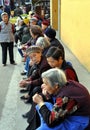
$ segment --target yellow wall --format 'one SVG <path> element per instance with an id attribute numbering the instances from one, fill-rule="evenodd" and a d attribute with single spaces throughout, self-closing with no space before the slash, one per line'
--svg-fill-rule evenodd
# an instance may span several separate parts
<path id="1" fill-rule="evenodd" d="M 53 28 L 57 30 L 58 28 L 58 0 L 51 0 L 50 4 L 50 8 L 51 18 L 51 24 Z"/>
<path id="2" fill-rule="evenodd" d="M 62 40 L 71 50 L 83 65 L 90 71 L 90 56 L 89 58 L 90 54 L 90 0 L 61 0 L 61 38 Z"/>

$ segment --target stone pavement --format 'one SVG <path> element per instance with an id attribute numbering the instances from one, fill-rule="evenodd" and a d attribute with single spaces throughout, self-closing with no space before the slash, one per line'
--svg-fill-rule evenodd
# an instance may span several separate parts
<path id="1" fill-rule="evenodd" d="M 17 48 L 14 48 L 15 54 L 15 60 L 17 64 L 18 65 L 12 66 L 14 65 L 10 65 L 9 60 L 9 56 L 8 58 L 7 65 L 6 67 L 2 67 L 1 60 L 1 46 L 0 49 L 0 130 L 25 130 L 25 129 L 27 126 L 28 125 L 26 119 L 24 119 L 22 118 L 22 114 L 26 113 L 29 109 L 30 109 L 31 105 L 27 105 L 22 101 L 20 100 L 20 96 L 22 96 L 23 95 L 19 92 L 20 90 L 19 85 L 19 81 L 23 78 L 22 77 L 20 74 L 21 71 L 23 71 L 24 66 L 22 62 L 21 63 L 21 58 L 17 50 Z"/>

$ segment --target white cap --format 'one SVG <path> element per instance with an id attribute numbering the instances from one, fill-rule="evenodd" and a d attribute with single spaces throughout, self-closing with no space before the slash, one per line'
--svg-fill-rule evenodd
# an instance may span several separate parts
<path id="1" fill-rule="evenodd" d="M 8 13 L 7 12 L 3 12 L 1 15 L 1 17 L 4 15 L 8 15 Z"/>

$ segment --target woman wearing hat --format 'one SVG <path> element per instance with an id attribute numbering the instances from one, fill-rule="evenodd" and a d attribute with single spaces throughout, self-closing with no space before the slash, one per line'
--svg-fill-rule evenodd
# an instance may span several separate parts
<path id="1" fill-rule="evenodd" d="M 48 20 L 43 20 L 41 24 L 41 27 L 44 34 L 45 32 L 48 28 L 50 24 L 49 24 Z"/>
<path id="2" fill-rule="evenodd" d="M 56 33 L 55 29 L 51 28 L 47 28 L 45 32 L 44 31 L 44 36 L 51 44 L 51 46 L 54 46 L 59 48 L 64 52 L 62 53 L 66 53 L 64 51 L 64 48 L 60 41 L 56 38 Z"/>
<path id="3" fill-rule="evenodd" d="M 40 87 L 42 83 L 41 75 L 42 73 L 43 72 L 51 68 L 47 62 L 46 57 L 42 55 L 42 49 L 38 46 L 30 46 L 27 50 L 26 52 L 27 54 L 30 58 L 30 60 L 34 63 L 32 64 L 37 66 L 37 69 L 36 69 L 34 74 L 33 74 L 28 78 L 24 80 L 21 80 L 19 84 L 20 87 L 23 88 L 27 88 L 29 91 L 28 95 L 25 95 L 20 98 L 22 99 L 28 99 L 30 95 L 31 98 L 30 98 L 32 101 L 32 96 L 33 92 L 32 94 L 33 89 L 35 89 L 35 92 L 41 89 L 41 87 Z"/>

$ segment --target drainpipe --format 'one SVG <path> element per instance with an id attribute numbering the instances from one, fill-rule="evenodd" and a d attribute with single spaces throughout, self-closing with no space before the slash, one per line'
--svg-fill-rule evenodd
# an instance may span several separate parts
<path id="1" fill-rule="evenodd" d="M 61 0 L 58 0 L 58 38 L 61 39 Z"/>

